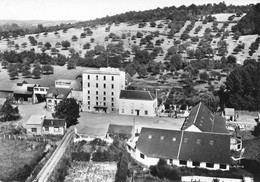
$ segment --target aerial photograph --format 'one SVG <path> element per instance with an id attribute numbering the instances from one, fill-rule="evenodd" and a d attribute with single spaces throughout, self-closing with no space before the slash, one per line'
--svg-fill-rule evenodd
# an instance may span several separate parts
<path id="1" fill-rule="evenodd" d="M 231 182 L 260 182 L 260 0 L 177 0 L 23 0 L 0 0 L 0 182 Z"/>

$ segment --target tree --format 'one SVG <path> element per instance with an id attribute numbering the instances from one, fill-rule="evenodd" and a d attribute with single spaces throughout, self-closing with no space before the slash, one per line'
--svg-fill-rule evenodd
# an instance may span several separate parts
<path id="1" fill-rule="evenodd" d="M 83 45 L 83 49 L 90 49 L 91 48 L 91 44 L 88 42 Z"/>
<path id="2" fill-rule="evenodd" d="M 79 112 L 79 105 L 74 98 L 67 98 L 62 101 L 56 106 L 55 107 L 55 113 L 53 113 L 53 116 L 54 118 L 65 119 L 67 124 L 67 127 L 78 124 L 77 123 L 77 119 L 80 117 Z"/>
<path id="3" fill-rule="evenodd" d="M 71 39 L 73 41 L 77 41 L 78 39 L 79 38 L 75 35 L 73 35 Z"/>
<path id="4" fill-rule="evenodd" d="M 62 41 L 61 44 L 64 50 L 68 50 L 68 46 L 69 48 L 71 46 L 70 42 L 66 40 L 67 41 Z"/>
<path id="5" fill-rule="evenodd" d="M 173 70 L 177 70 L 181 69 L 183 64 L 182 59 L 182 55 L 180 54 L 174 54 L 171 58 L 170 63 L 173 68 L 175 69 Z"/>
<path id="6" fill-rule="evenodd" d="M 259 137 L 260 135 L 260 123 L 258 122 L 256 126 L 255 125 L 253 132 L 252 130 L 252 135 L 257 136 L 255 137 Z"/>
<path id="7" fill-rule="evenodd" d="M 32 74 L 30 70 L 24 69 L 22 71 L 22 76 L 26 77 L 28 77 L 26 78 L 31 77 Z"/>
<path id="8" fill-rule="evenodd" d="M 34 78 L 40 78 L 41 74 L 41 69 L 36 67 L 35 66 L 32 72 L 32 76 L 33 74 Z"/>
<path id="9" fill-rule="evenodd" d="M 4 60 L 3 60 L 1 64 L 4 70 L 5 69 L 8 67 L 8 61 Z"/>
<path id="10" fill-rule="evenodd" d="M 11 105 L 11 101 L 10 100 L 6 100 L 6 101 L 3 106 L 1 110 L 0 111 L 0 120 L 1 122 L 12 121 L 19 119 L 21 116 L 20 117 L 18 106 L 14 107 Z"/>
<path id="11" fill-rule="evenodd" d="M 199 74 L 200 79 L 204 81 L 208 81 L 209 79 L 209 74 L 205 71 Z"/>
<path id="12" fill-rule="evenodd" d="M 45 46 L 48 51 L 51 47 L 51 44 L 48 42 L 47 41 L 44 45 L 44 48 Z"/>
<path id="13" fill-rule="evenodd" d="M 76 61 L 77 63 L 76 59 L 72 58 L 70 58 L 67 64 L 67 69 L 72 69 L 76 68 Z"/>
<path id="14" fill-rule="evenodd" d="M 11 79 L 14 79 L 18 77 L 18 71 L 16 70 L 11 70 L 13 71 L 9 72 L 9 75 Z"/>

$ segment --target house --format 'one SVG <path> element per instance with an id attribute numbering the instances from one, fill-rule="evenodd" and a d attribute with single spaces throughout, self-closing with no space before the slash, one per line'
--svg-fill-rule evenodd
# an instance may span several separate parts
<path id="1" fill-rule="evenodd" d="M 123 125 L 109 124 L 108 131 L 107 130 L 107 135 L 111 136 L 112 135 L 116 134 L 117 135 L 121 135 L 121 134 L 125 135 L 130 138 L 131 137 L 134 135 L 134 127 L 130 125 Z"/>
<path id="2" fill-rule="evenodd" d="M 43 115 L 32 115 L 29 119 L 26 124 L 26 128 L 27 134 L 37 135 L 41 135 L 42 133 L 42 127 L 43 121 L 45 118 L 45 116 Z"/>
<path id="3" fill-rule="evenodd" d="M 119 114 L 128 115 L 147 116 L 156 116 L 157 102 L 157 98 L 154 97 L 149 91 L 129 90 L 121 90 L 119 100 Z"/>
<path id="4" fill-rule="evenodd" d="M 213 113 L 201 102 L 191 109 L 189 116 L 185 119 L 185 120 L 182 126 L 181 130 L 197 132 L 203 132 L 222 133 L 229 133 L 226 127 L 226 122 L 224 118 L 218 115 Z"/>
<path id="5" fill-rule="evenodd" d="M 38 85 L 39 86 L 35 86 L 33 89 L 33 103 L 37 103 L 46 101 L 46 96 L 47 92 L 49 89 L 49 87 L 46 87 Z"/>
<path id="6" fill-rule="evenodd" d="M 42 126 L 42 134 L 43 134 L 47 135 L 45 134 L 58 135 L 64 135 L 67 128 L 67 125 L 65 119 L 44 119 Z"/>
<path id="7" fill-rule="evenodd" d="M 166 160 L 168 164 L 171 164 L 179 166 L 196 167 L 209 169 L 214 170 L 229 170 L 231 162 L 230 151 L 230 135 L 226 134 L 220 134 L 204 132 L 195 132 L 180 130 L 170 130 L 150 128 L 142 128 L 139 137 L 131 139 L 127 142 L 127 149 L 128 151 L 134 159 L 147 166 L 156 165 L 161 158 Z"/>
<path id="8" fill-rule="evenodd" d="M 106 113 L 114 113 L 118 112 L 119 108 L 119 99 L 120 91 L 125 89 L 125 72 L 121 71 L 117 68 L 113 68 L 107 67 L 109 68 L 89 69 L 83 72 L 83 107 L 83 111 L 93 112 Z"/>
<path id="9" fill-rule="evenodd" d="M 24 81 L 20 83 L 16 83 L 15 87 L 12 89 L 14 89 L 13 96 L 14 100 L 18 101 L 17 102 L 17 104 L 20 100 L 21 103 L 26 102 L 33 103 L 33 90 L 35 86 L 39 86 L 36 84 L 30 84 L 25 81 Z"/>
<path id="10" fill-rule="evenodd" d="M 228 121 L 235 121 L 236 119 L 235 113 L 235 109 L 233 108 L 225 108 L 223 114 L 223 115 L 226 119 Z"/>
<path id="11" fill-rule="evenodd" d="M 55 109 L 55 105 L 56 106 L 63 100 L 67 98 L 70 98 L 71 96 L 71 89 L 69 88 L 60 88 L 52 87 L 47 91 L 46 98 L 46 106 L 47 110 L 52 111 L 56 110 Z"/>

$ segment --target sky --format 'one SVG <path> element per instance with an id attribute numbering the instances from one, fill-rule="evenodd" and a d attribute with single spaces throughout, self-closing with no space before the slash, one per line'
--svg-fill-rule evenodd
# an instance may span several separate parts
<path id="1" fill-rule="evenodd" d="M 140 11 L 152 9 L 173 6 L 180 7 L 178 6 L 184 5 L 188 6 L 192 3 L 198 5 L 212 3 L 216 3 L 223 2 L 223 0 L 159 0 L 0 0 L 0 20 L 64 20 L 89 20 L 122 13 L 129 11 Z M 241 5 L 252 4 L 260 3 L 260 0 L 225 0 L 225 4 Z"/>

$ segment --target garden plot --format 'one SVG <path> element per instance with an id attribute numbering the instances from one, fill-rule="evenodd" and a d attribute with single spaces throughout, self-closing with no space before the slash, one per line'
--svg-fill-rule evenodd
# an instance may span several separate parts
<path id="1" fill-rule="evenodd" d="M 89 182 L 114 182 L 115 180 L 115 176 L 117 169 L 117 164 L 114 162 L 99 163 L 93 162 L 73 162 L 72 166 L 71 167 L 68 172 L 68 177 L 67 175 L 64 181 L 67 182 L 75 182 L 73 181 L 80 182 L 86 181 Z"/>

